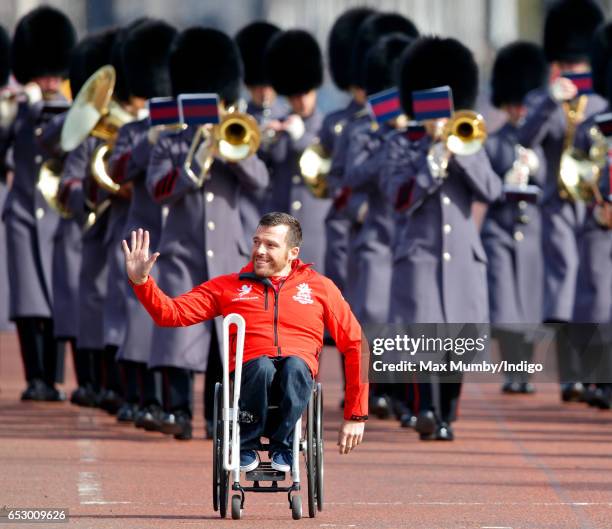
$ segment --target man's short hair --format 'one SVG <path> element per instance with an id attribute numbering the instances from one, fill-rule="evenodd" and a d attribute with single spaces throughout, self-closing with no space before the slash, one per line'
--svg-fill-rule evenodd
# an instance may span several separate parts
<path id="1" fill-rule="evenodd" d="M 259 222 L 259 226 L 271 227 L 275 226 L 284 225 L 288 226 L 287 239 L 287 243 L 289 247 L 300 247 L 302 242 L 302 229 L 300 223 L 296 218 L 289 214 L 281 212 L 270 212 L 261 217 Z"/>

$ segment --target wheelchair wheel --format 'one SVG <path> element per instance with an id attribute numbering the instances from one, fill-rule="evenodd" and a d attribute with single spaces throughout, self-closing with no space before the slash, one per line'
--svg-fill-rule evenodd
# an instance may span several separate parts
<path id="1" fill-rule="evenodd" d="M 309 518 L 315 518 L 317 510 L 317 487 L 316 464 L 316 459 L 315 420 L 314 420 L 316 401 L 316 388 L 312 393 L 311 399 L 309 401 L 307 409 L 306 453 L 305 455 L 307 476 L 308 508 Z"/>
<path id="2" fill-rule="evenodd" d="M 229 485 L 229 472 L 225 471 L 223 467 L 223 433 L 222 410 L 223 406 L 222 397 L 222 384 L 218 382 L 215 386 L 214 401 L 213 430 L 213 506 L 215 511 L 219 511 L 222 518 L 227 516 L 228 497 Z"/>
<path id="3" fill-rule="evenodd" d="M 323 423 L 323 395 L 321 383 L 317 383 L 315 392 L 314 415 L 314 431 L 315 447 L 314 452 L 316 469 L 315 473 L 316 479 L 316 493 L 317 507 L 319 511 L 323 511 L 324 487 L 324 468 Z"/>
<path id="4" fill-rule="evenodd" d="M 291 505 L 292 517 L 295 521 L 301 519 L 302 515 L 302 499 L 300 495 L 296 495 L 291 497 Z"/>
<path id="5" fill-rule="evenodd" d="M 240 494 L 236 494 L 232 496 L 231 507 L 231 513 L 232 519 L 237 520 L 241 519 L 242 513 L 242 499 Z"/>

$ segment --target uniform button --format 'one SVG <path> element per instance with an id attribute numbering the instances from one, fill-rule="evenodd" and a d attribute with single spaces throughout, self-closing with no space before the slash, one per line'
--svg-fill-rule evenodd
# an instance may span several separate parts
<path id="1" fill-rule="evenodd" d="M 212 258 L 214 257 L 214 253 L 213 250 L 207 250 L 206 255 L 207 253 L 207 257 Z"/>
<path id="2" fill-rule="evenodd" d="M 294 184 L 300 184 L 301 182 L 301 177 L 298 175 L 294 175 L 292 178 L 293 185 Z"/>
<path id="3" fill-rule="evenodd" d="M 44 217 L 45 213 L 44 209 L 42 208 L 37 208 L 35 214 L 36 218 L 39 220 L 40 220 Z"/>
<path id="4" fill-rule="evenodd" d="M 443 226 L 443 230 L 445 234 L 447 234 L 451 233 L 452 229 L 451 225 L 450 224 L 446 224 Z"/>
<path id="5" fill-rule="evenodd" d="M 214 231 L 216 226 L 215 227 L 215 223 L 213 221 L 209 221 L 207 225 L 209 230 L 212 231 Z"/>
<path id="6" fill-rule="evenodd" d="M 34 132 L 36 136 L 40 136 L 42 133 L 42 129 L 41 127 L 37 127 Z"/>
<path id="7" fill-rule="evenodd" d="M 527 202 L 523 200 L 522 200 L 518 202 L 518 205 L 519 209 L 523 210 L 526 209 L 527 205 Z"/>
<path id="8" fill-rule="evenodd" d="M 444 205 L 450 205 L 451 201 L 449 197 L 445 195 L 444 195 L 442 199 Z"/>
<path id="9" fill-rule="evenodd" d="M 43 160 L 43 159 L 41 155 L 36 155 L 34 159 L 34 160 L 36 164 L 41 164 Z"/>
<path id="10" fill-rule="evenodd" d="M 514 234 L 514 239 L 519 242 L 523 240 L 524 239 L 524 235 L 521 231 L 517 230 Z"/>
<path id="11" fill-rule="evenodd" d="M 214 194 L 211 192 L 207 192 L 206 195 L 206 201 L 210 203 L 211 202 L 212 202 L 214 198 Z"/>
<path id="12" fill-rule="evenodd" d="M 301 209 L 302 205 L 302 203 L 301 202 L 296 200 L 292 204 L 292 209 L 298 211 Z"/>
<path id="13" fill-rule="evenodd" d="M 448 262 L 449 261 L 451 260 L 451 254 L 447 252 L 444 252 L 443 255 L 443 259 Z"/>
<path id="14" fill-rule="evenodd" d="M 519 222 L 522 224 L 528 224 L 530 220 L 529 216 L 527 215 L 520 215 L 519 218 Z"/>

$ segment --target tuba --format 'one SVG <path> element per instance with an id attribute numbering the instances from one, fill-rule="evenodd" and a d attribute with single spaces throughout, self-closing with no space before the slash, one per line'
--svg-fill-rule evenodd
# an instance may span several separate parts
<path id="1" fill-rule="evenodd" d="M 218 125 L 200 125 L 193 139 L 184 163 L 184 168 L 188 176 L 201 188 L 207 177 L 215 157 L 218 156 L 229 162 L 239 162 L 256 153 L 259 148 L 261 140 L 261 133 L 256 121 L 251 115 L 231 109 L 223 114 Z M 199 176 L 193 169 L 194 158 L 199 162 L 200 170 Z"/>
<path id="2" fill-rule="evenodd" d="M 120 105 L 112 99 L 116 76 L 115 68 L 109 64 L 97 70 L 86 82 L 81 89 L 68 113 L 61 135 L 61 146 L 64 151 L 71 151 L 83 142 L 89 135 L 100 139 L 104 142 L 95 149 L 91 163 L 91 169 L 92 175 L 98 186 L 112 194 L 116 194 L 120 189 L 120 185 L 114 182 L 108 173 L 107 163 L 119 130 L 125 124 L 134 120 L 134 116 L 122 109 Z"/>

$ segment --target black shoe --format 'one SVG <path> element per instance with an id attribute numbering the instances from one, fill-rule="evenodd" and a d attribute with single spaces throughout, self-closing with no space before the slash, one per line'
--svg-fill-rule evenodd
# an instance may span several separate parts
<path id="1" fill-rule="evenodd" d="M 523 394 L 532 394 L 536 392 L 535 387 L 532 383 L 528 382 L 521 382 L 520 385 L 520 392 Z"/>
<path id="2" fill-rule="evenodd" d="M 401 427 L 406 428 L 415 428 L 416 426 L 417 421 L 417 417 L 411 413 L 405 413 L 400 419 L 400 423 Z"/>
<path id="3" fill-rule="evenodd" d="M 419 434 L 428 435 L 433 435 L 436 431 L 437 426 L 437 422 L 433 411 L 425 411 L 419 413 L 415 424 L 415 429 Z"/>
<path id="4" fill-rule="evenodd" d="M 134 422 L 135 416 L 139 407 L 136 404 L 124 403 L 117 412 L 117 422 L 127 423 Z"/>
<path id="5" fill-rule="evenodd" d="M 178 410 L 177 412 L 168 414 L 163 418 L 161 429 L 162 433 L 169 435 L 173 435 L 175 439 L 184 440 L 190 440 L 192 437 L 192 427 L 191 418 L 188 413 L 182 410 Z"/>
<path id="6" fill-rule="evenodd" d="M 561 398 L 563 402 L 579 402 L 584 398 L 585 389 L 582 383 L 578 382 L 570 383 L 565 383 L 561 385 Z"/>
<path id="7" fill-rule="evenodd" d="M 47 402 L 64 402 L 66 399 L 66 395 L 64 391 L 58 389 L 53 386 L 46 385 L 45 388 L 44 398 L 43 400 Z"/>
<path id="8" fill-rule="evenodd" d="M 70 399 L 71 403 L 79 406 L 90 407 L 97 407 L 98 405 L 99 396 L 93 389 L 89 384 L 85 386 L 80 386 L 72 392 Z"/>
<path id="9" fill-rule="evenodd" d="M 608 387 L 604 388 L 598 388 L 593 392 L 593 396 L 591 400 L 593 406 L 603 410 L 607 410 L 611 409 L 612 403 L 612 392 L 611 388 Z"/>
<path id="10" fill-rule="evenodd" d="M 391 415 L 392 412 L 391 405 L 387 396 L 382 395 L 378 396 L 372 396 L 370 399 L 370 405 L 369 407 L 370 413 L 380 419 L 388 419 Z"/>
<path id="11" fill-rule="evenodd" d="M 436 432 L 436 440 L 446 441 L 450 441 L 454 440 L 454 433 L 452 428 L 450 424 L 445 422 L 441 422 Z"/>
<path id="12" fill-rule="evenodd" d="M 513 381 L 508 381 L 503 384 L 501 389 L 502 393 L 509 394 L 517 394 L 521 393 L 521 385 L 519 382 Z"/>
<path id="13" fill-rule="evenodd" d="M 29 381 L 26 389 L 22 392 L 21 397 L 21 401 L 45 401 L 47 393 L 47 387 L 43 380 L 38 379 L 34 379 Z"/>
<path id="14" fill-rule="evenodd" d="M 135 421 L 135 426 L 144 428 L 147 431 L 161 431 L 164 413 L 161 407 L 157 404 L 149 404 L 139 412 L 140 413 Z"/>
<path id="15" fill-rule="evenodd" d="M 123 398 L 116 391 L 112 390 L 105 390 L 102 395 L 99 405 L 100 408 L 106 411 L 111 415 L 115 415 L 123 404 Z"/>

